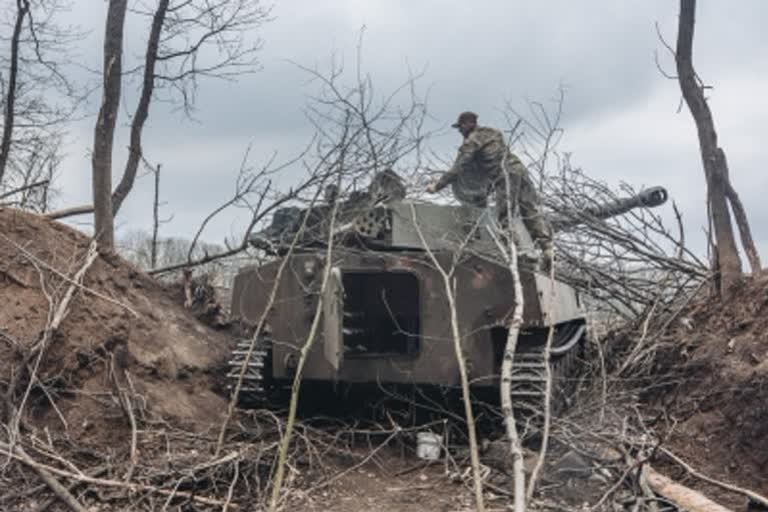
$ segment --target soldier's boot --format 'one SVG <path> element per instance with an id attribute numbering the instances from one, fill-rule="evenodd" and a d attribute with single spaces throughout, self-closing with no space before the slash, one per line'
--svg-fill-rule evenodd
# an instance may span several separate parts
<path id="1" fill-rule="evenodd" d="M 539 270 L 544 273 L 549 274 L 551 271 L 553 263 L 553 253 L 552 244 L 550 240 L 539 240 L 537 246 L 538 244 L 541 250 L 540 255 L 538 259 L 539 266 Z"/>
<path id="2" fill-rule="evenodd" d="M 523 248 L 518 251 L 518 259 L 522 264 L 535 269 L 540 266 L 540 256 L 538 252 L 533 249 Z"/>

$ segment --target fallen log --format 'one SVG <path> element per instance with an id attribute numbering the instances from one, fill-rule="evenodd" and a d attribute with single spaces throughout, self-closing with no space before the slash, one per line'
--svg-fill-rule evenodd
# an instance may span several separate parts
<path id="1" fill-rule="evenodd" d="M 686 470 L 691 475 L 708 483 L 722 488 L 728 491 L 746 496 L 752 502 L 768 509 L 768 498 L 748 489 L 743 488 L 714 479 L 703 474 L 696 470 L 690 465 L 666 448 L 662 447 L 661 451 L 667 456 Z"/>
<path id="2" fill-rule="evenodd" d="M 701 493 L 676 482 L 653 469 L 650 465 L 646 466 L 647 471 L 645 475 L 648 484 L 653 491 L 675 503 L 688 512 L 733 512 L 733 511 L 711 500 Z"/>

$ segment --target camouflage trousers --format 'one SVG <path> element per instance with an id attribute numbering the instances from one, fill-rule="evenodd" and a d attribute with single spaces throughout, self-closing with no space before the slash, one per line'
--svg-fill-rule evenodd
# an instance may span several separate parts
<path id="1" fill-rule="evenodd" d="M 540 210 L 540 203 L 538 194 L 527 172 L 528 171 L 512 171 L 508 173 L 510 180 L 509 188 L 511 192 L 510 203 L 513 214 L 518 211 L 534 242 L 542 249 L 550 248 L 552 243 L 552 228 L 550 223 L 542 214 Z M 497 179 L 493 185 L 495 196 L 495 201 L 499 221 L 503 226 L 506 222 L 508 209 L 507 204 L 507 186 L 503 176 Z"/>

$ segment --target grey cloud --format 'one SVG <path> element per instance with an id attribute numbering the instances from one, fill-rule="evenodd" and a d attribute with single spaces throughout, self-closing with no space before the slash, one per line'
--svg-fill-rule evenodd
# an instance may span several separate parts
<path id="1" fill-rule="evenodd" d="M 703 180 L 693 122 L 686 110 L 676 115 L 679 95 L 676 84 L 661 77 L 653 61 L 657 50 L 666 69 L 673 64 L 657 40 L 653 24 L 656 20 L 672 43 L 676 32 L 678 3 L 665 0 L 622 2 L 607 0 L 589 2 L 555 1 L 513 3 L 503 0 L 472 1 L 346 1 L 282 0 L 274 8 L 275 21 L 263 26 L 262 71 L 232 84 L 209 80 L 201 83 L 195 122 L 186 121 L 166 104 L 154 103 L 145 138 L 146 155 L 165 166 L 164 191 L 168 212 L 176 212 L 173 222 L 164 227 L 168 234 L 190 235 L 202 215 L 232 188 L 227 176 L 235 170 L 248 143 L 254 144 L 254 157 L 261 160 L 274 148 L 287 157 L 301 149 L 312 132 L 302 113 L 306 94 L 314 90 L 307 76 L 287 61 L 323 66 L 334 49 L 351 69 L 361 26 L 366 25 L 363 63 L 381 93 L 405 81 L 407 68 L 427 71 L 419 83 L 430 92 L 430 112 L 437 125 L 446 126 L 460 110 L 473 109 L 481 114 L 481 121 L 495 126 L 504 122 L 499 110 L 506 100 L 523 109 L 526 99 L 545 100 L 553 96 L 559 84 L 567 86 L 563 149 L 574 152 L 574 161 L 593 174 L 613 184 L 623 180 L 638 184 L 666 184 L 683 210 L 688 228 L 701 247 L 700 227 L 703 223 Z M 768 116 L 767 101 L 747 97 L 765 89 L 768 75 L 764 59 L 768 45 L 762 24 L 768 16 L 768 3 L 758 0 L 733 3 L 699 1 L 694 60 L 705 81 L 714 85 L 712 104 L 736 184 L 754 220 L 755 235 L 764 251 L 768 246 L 765 218 L 768 210 L 760 195 L 766 184 L 761 168 L 768 151 L 760 142 Z M 93 69 L 99 66 L 104 2 L 78 2 L 71 16 L 94 30 L 81 52 L 85 64 Z M 91 130 L 85 122 L 65 166 L 62 203 L 75 203 L 87 196 L 79 189 L 90 182 L 70 175 L 82 172 Z M 122 223 L 148 226 L 149 179 L 141 181 L 121 214 Z M 217 223 L 208 236 L 215 241 L 243 224 L 244 215 L 234 212 Z M 146 32 L 137 18 L 131 19 L 129 53 L 132 60 L 139 57 Z M 451 157 L 459 141 L 455 133 L 449 131 L 431 142 L 440 153 Z M 126 112 L 133 109 L 135 94 L 127 86 Z M 118 149 L 115 169 L 124 158 L 124 149 Z"/>

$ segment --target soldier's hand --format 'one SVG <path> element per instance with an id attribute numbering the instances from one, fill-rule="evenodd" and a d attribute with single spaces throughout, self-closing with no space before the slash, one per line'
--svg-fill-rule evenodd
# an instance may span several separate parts
<path id="1" fill-rule="evenodd" d="M 431 194 L 435 194 L 437 191 L 436 183 L 432 183 L 426 187 L 425 192 Z"/>

